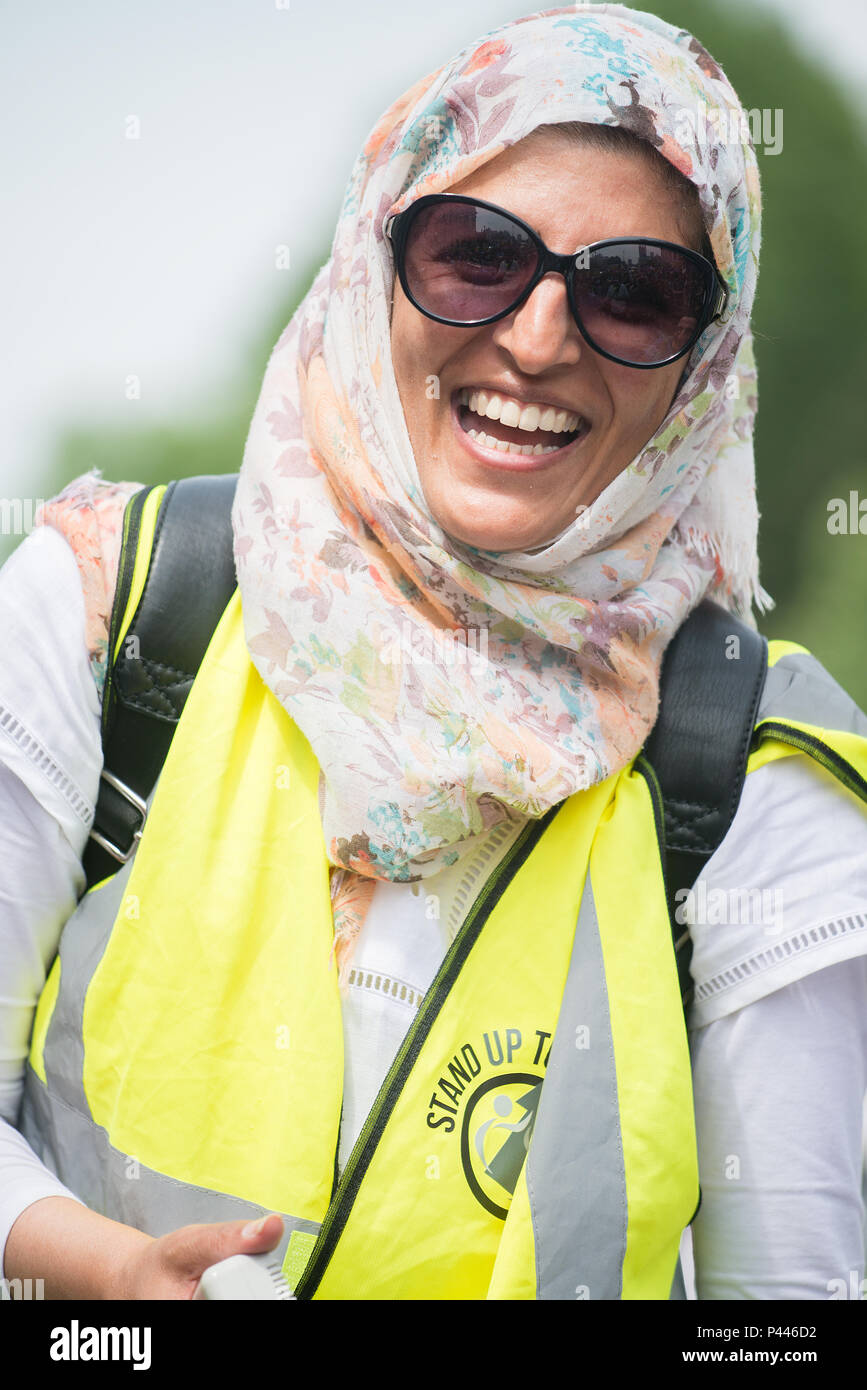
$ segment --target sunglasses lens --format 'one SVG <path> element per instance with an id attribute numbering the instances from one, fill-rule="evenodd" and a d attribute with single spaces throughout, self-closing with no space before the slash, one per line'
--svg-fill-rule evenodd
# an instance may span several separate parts
<path id="1" fill-rule="evenodd" d="M 484 321 L 506 310 L 517 302 L 538 267 L 538 256 L 534 244 L 522 229 L 508 218 L 471 202 L 448 201 L 424 206 L 413 218 L 404 249 L 404 269 L 411 296 L 421 309 L 440 318 L 463 324 Z"/>
<path id="2" fill-rule="evenodd" d="M 650 245 L 622 243 L 589 252 L 587 267 L 579 266 L 574 274 L 573 291 L 576 309 L 590 339 L 604 351 L 635 365 L 658 363 L 680 352 L 692 340 L 707 302 L 707 279 L 700 266 L 675 249 Z"/>
<path id="3" fill-rule="evenodd" d="M 604 245 L 578 256 L 572 278 L 573 309 L 586 336 L 595 347 L 624 363 L 639 366 L 660 365 L 686 350 L 705 320 L 710 288 L 707 266 L 675 248 L 628 240 Z M 540 250 L 530 235 L 506 214 L 471 201 L 448 198 L 426 203 L 412 213 L 403 244 L 403 272 L 409 295 L 423 312 L 460 326 L 482 323 L 507 313 L 519 303 L 540 266 Z"/>

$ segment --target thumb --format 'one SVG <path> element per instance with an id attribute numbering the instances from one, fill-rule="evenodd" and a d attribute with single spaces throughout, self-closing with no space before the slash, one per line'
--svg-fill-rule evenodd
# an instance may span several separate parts
<path id="1" fill-rule="evenodd" d="M 174 1233 L 170 1258 L 177 1271 L 188 1277 L 200 1277 L 205 1269 L 235 1254 L 258 1254 L 271 1249 L 280 1242 L 283 1232 L 283 1218 L 277 1214 L 269 1214 L 259 1219 L 190 1226 Z"/>
<path id="2" fill-rule="evenodd" d="M 237 1253 L 258 1253 L 269 1250 L 278 1244 L 283 1234 L 283 1219 L 279 1214 L 270 1213 L 256 1220 L 247 1222 L 241 1227 L 240 1234 L 243 1244 Z"/>

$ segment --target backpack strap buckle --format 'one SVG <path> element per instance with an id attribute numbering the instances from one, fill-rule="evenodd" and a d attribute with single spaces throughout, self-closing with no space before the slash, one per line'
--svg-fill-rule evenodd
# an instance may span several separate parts
<path id="1" fill-rule="evenodd" d="M 132 833 L 126 848 L 110 839 L 94 827 L 89 836 L 107 853 L 121 864 L 127 863 L 132 857 L 142 836 L 148 812 L 148 806 L 144 799 L 112 773 L 102 769 L 101 778 L 117 795 L 104 794 L 100 798 L 100 809 L 117 829 L 115 838 L 120 839 L 120 830 Z"/>

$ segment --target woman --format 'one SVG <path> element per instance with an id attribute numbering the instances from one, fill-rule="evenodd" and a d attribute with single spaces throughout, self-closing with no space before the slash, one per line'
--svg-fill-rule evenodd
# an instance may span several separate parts
<path id="1" fill-rule="evenodd" d="M 791 686 L 808 671 L 816 692 L 804 726 L 825 728 L 848 783 L 774 738 L 751 768 L 732 829 L 703 876 L 706 891 L 781 890 L 784 918 L 725 925 L 694 912 L 692 1077 L 669 938 L 650 792 L 633 764 L 655 721 L 664 647 L 705 595 L 746 616 L 766 598 L 758 584 L 752 431 L 756 402 L 750 328 L 760 240 L 758 175 L 751 147 L 719 143 L 709 112 L 740 110 L 721 69 L 691 36 L 620 5 L 588 5 L 510 23 L 417 84 L 384 115 L 353 170 L 330 259 L 272 354 L 251 430 L 233 511 L 238 587 L 191 692 L 134 860 L 83 898 L 63 933 L 59 962 L 42 985 L 82 884 L 80 861 L 101 764 L 98 719 L 123 507 L 135 488 L 80 480 L 46 508 L 40 563 L 69 594 L 68 657 L 39 653 L 35 543 L 25 542 L 5 578 L 31 590 L 8 706 L 4 796 L 27 815 L 17 861 L 51 844 L 44 899 L 10 901 L 5 950 L 18 999 L 15 1107 L 7 1104 L 5 1277 L 44 1277 L 49 1296 L 190 1298 L 204 1269 L 232 1253 L 278 1249 L 300 1297 L 668 1298 L 682 1232 L 694 1216 L 699 1297 L 828 1297 L 828 1280 L 862 1268 L 859 1106 L 864 1093 L 865 821 L 857 792 L 867 746 L 864 718 L 799 649 L 774 652 Z M 20 694 L 25 671 L 39 690 L 62 689 L 72 734 Z"/>

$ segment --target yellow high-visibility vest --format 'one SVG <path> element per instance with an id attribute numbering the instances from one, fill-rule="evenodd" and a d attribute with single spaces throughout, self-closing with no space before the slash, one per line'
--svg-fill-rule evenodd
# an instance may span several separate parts
<path id="1" fill-rule="evenodd" d="M 36 1013 L 19 1127 L 38 1154 L 90 1208 L 156 1235 L 186 1224 L 277 1211 L 284 1214 L 283 1267 L 299 1298 L 466 1299 L 668 1299 L 682 1232 L 695 1212 L 699 1194 L 690 1062 L 662 876 L 652 782 L 633 764 L 528 824 L 478 892 L 395 1058 L 338 1183 L 335 1179 L 344 1068 L 341 1004 L 333 962 L 329 872 L 318 806 L 319 767 L 308 742 L 258 675 L 248 655 L 237 592 L 214 635 L 171 744 L 137 853 L 119 872 L 87 892 L 66 925 Z M 773 758 L 809 752 L 867 798 L 867 720 L 806 651 L 792 644 L 770 643 L 770 668 L 756 723 L 760 741 L 747 773 Z"/>

